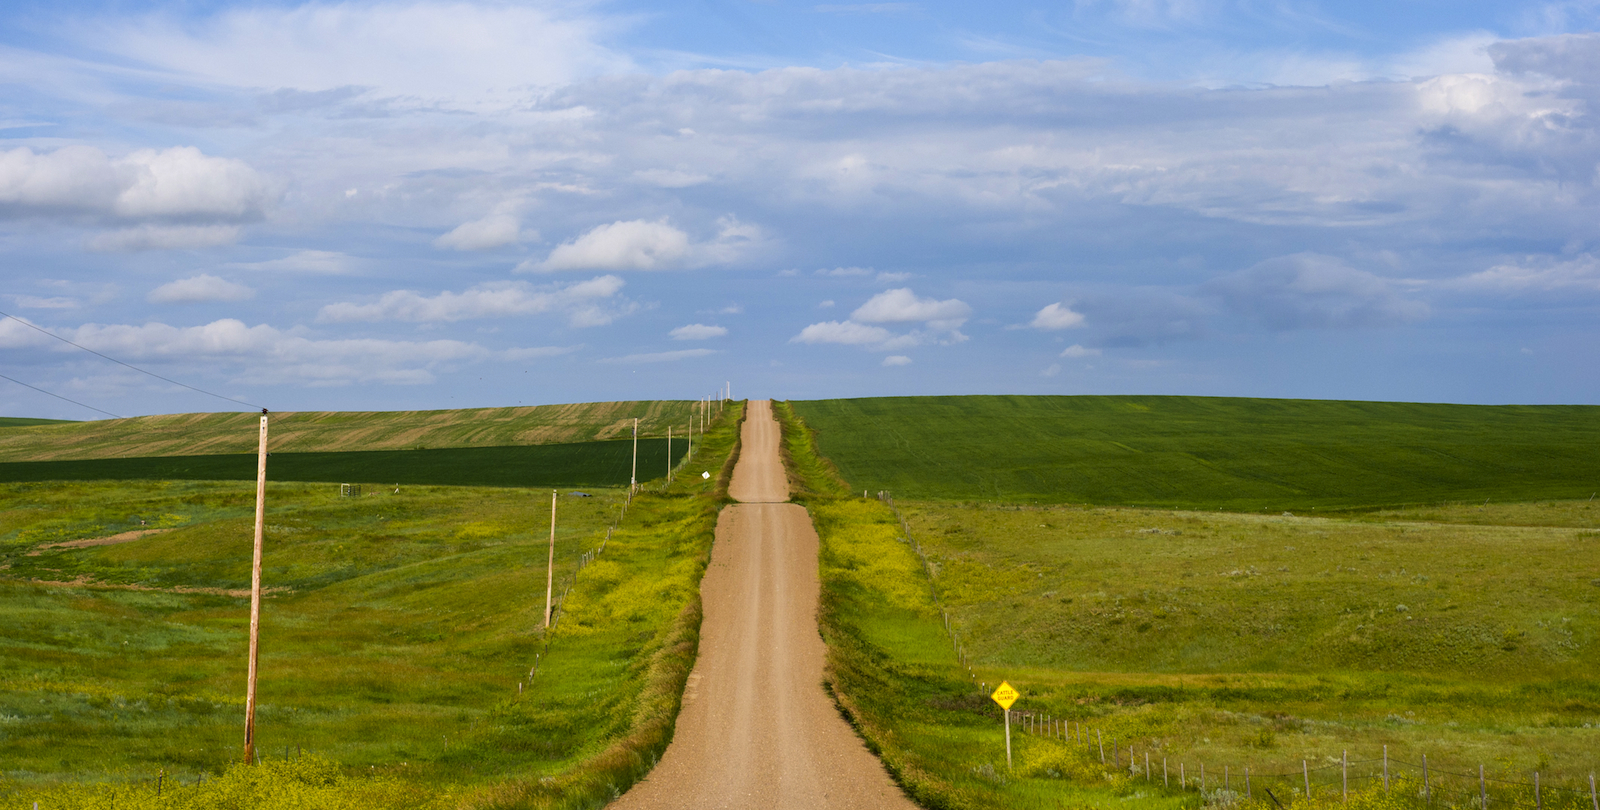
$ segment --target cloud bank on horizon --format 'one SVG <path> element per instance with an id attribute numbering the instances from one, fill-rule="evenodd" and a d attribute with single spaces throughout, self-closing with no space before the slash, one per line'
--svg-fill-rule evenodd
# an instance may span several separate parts
<path id="1" fill-rule="evenodd" d="M 1174 4 L 1109 0 L 1061 8 L 916 4 L 704 6 L 374 0 L 277 4 L 65 4 L 0 11 L 0 232 L 7 264 L 2 311 L 122 360 L 276 409 L 396 409 L 703 395 L 728 378 L 753 394 L 795 398 L 941 393 L 1154 393 L 1490 402 L 1600 402 L 1600 109 L 1600 16 L 1574 4 L 1515 3 L 1489 9 L 1302 2 L 1271 10 L 1227 0 Z M 127 371 L 8 320 L 0 322 L 0 361 L 8 375 L 89 404 L 143 413 L 211 409 L 215 402 Z M 89 419 L 93 414 L 0 380 L 0 414 Z"/>

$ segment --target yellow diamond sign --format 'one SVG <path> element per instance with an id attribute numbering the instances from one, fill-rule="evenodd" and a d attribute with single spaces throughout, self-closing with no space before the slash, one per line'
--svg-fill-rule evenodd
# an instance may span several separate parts
<path id="1" fill-rule="evenodd" d="M 1007 682 L 1003 682 L 990 697 L 1007 711 L 1020 696 L 1020 693 Z"/>

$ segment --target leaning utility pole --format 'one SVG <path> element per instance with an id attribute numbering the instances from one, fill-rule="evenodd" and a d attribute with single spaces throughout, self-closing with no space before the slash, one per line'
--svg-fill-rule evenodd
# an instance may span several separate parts
<path id="1" fill-rule="evenodd" d="M 268 434 L 268 411 L 263 409 L 260 419 L 258 449 L 258 475 L 256 496 L 248 654 L 244 757 L 245 764 L 253 762 L 255 743 L 254 737 L 258 665 L 258 652 L 262 562 L 264 530 L 264 498 L 265 494 Z"/>
<path id="2" fill-rule="evenodd" d="M 637 461 L 638 419 L 635 417 L 633 428 L 632 470 L 630 476 L 630 497 L 636 489 Z"/>

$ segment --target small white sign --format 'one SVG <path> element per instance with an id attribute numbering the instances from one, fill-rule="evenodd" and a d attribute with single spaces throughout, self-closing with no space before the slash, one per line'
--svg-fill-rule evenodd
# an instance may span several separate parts
<path id="1" fill-rule="evenodd" d="M 709 479 L 710 475 L 708 471 L 703 471 L 702 474 L 702 478 L 705 479 Z"/>

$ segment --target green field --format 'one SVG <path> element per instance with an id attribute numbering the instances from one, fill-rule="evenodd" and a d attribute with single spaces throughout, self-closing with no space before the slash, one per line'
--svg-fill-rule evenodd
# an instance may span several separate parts
<path id="1" fill-rule="evenodd" d="M 382 481 L 390 484 L 519 487 L 627 486 L 632 473 L 634 442 L 625 440 L 507 447 L 484 447 L 320 453 L 272 452 L 267 466 L 270 481 L 317 482 Z M 143 458 L 115 458 L 52 461 L 0 462 L 0 483 L 41 481 L 148 480 L 256 480 L 258 456 L 252 453 Z M 640 480 L 661 477 L 668 467 L 667 442 L 662 439 L 642 439 L 637 443 Z M 673 441 L 671 465 L 679 464 L 688 450 L 686 441 Z"/>
<path id="2" fill-rule="evenodd" d="M 1588 498 L 1600 485 L 1600 406 L 1488 406 L 1182 397 L 1015 397 L 884 398 L 793 402 L 794 409 L 817 434 L 819 447 L 856 492 L 887 490 L 902 498 L 966 501 L 1110 504 L 1273 512 L 1408 504 Z"/>
<path id="3" fill-rule="evenodd" d="M 623 492 L 585 486 L 592 498 L 562 493 L 556 581 L 562 619 L 548 634 L 542 630 L 550 490 L 411 486 L 392 492 L 392 475 L 368 484 L 363 497 L 341 498 L 336 486 L 275 482 L 269 485 L 258 742 L 267 770 L 229 771 L 240 752 L 253 485 L 241 482 L 109 481 L 0 484 L 0 802 L 51 807 L 301 806 L 308 807 L 588 807 L 643 775 L 666 744 L 700 624 L 697 589 L 737 438 L 738 407 L 730 408 L 667 487 L 659 474 L 634 501 L 601 555 L 593 555 L 622 509 Z M 152 529 L 166 530 L 111 544 L 76 543 Z M 165 772 L 163 799 L 156 800 L 156 777 Z"/>
<path id="4" fill-rule="evenodd" d="M 669 428 L 681 438 L 698 412 L 697 403 L 682 401 L 632 401 L 437 411 L 352 412 L 283 412 L 270 415 L 270 451 L 299 453 L 516 446 L 613 440 L 630 438 L 635 419 L 639 420 L 640 436 L 665 437 Z M 0 462 L 133 457 L 155 457 L 255 453 L 258 442 L 258 413 L 192 413 L 14 427 L 0 431 Z"/>
<path id="5" fill-rule="evenodd" d="M 0 417 L 0 429 L 18 427 L 28 427 L 44 425 L 51 425 L 72 424 L 74 423 L 64 420 L 41 419 L 33 418 L 7 417 Z"/>
<path id="6" fill-rule="evenodd" d="M 1532 774 L 1541 774 L 1545 807 L 1589 807 L 1587 776 L 1600 765 L 1600 505 L 1585 498 L 1485 504 L 1453 502 L 1319 515 L 990 502 L 897 498 L 905 523 L 876 499 L 826 497 L 847 485 L 827 482 L 827 463 L 802 445 L 791 448 L 823 543 L 823 626 L 830 648 L 830 681 L 841 703 L 915 796 L 933 807 L 1169 806 L 1200 799 L 1174 787 L 1181 769 L 1231 775 L 1231 789 L 1209 780 L 1206 803 L 1233 803 L 1245 768 L 1253 769 L 1252 801 L 1267 808 L 1266 787 L 1285 803 L 1306 807 L 1339 804 L 1342 755 L 1349 754 L 1352 803 L 1361 807 L 1420 807 L 1421 757 L 1432 763 L 1429 791 L 1435 806 L 1474 807 L 1481 763 L 1492 804 L 1533 807 Z M 1004 678 L 1024 692 L 1015 710 L 1100 734 L 1085 745 L 1037 734 L 1018 734 L 1016 768 L 1006 772 L 998 709 L 984 695 Z M 920 482 L 923 493 L 952 492 L 969 473 L 953 465 L 932 468 Z M 1481 464 L 1509 466 L 1540 439 L 1530 430 Z M 824 447 L 872 445 L 836 428 L 819 430 Z M 998 466 L 1010 447 L 967 447 L 986 466 Z M 1387 746 L 1397 793 L 1381 790 L 1381 761 Z M 1291 470 L 1299 452 L 1285 443 L 1277 468 Z M 1341 504 L 1375 505 L 1374 489 Z M 1311 777 L 1313 798 L 1303 796 L 1301 768 Z M 1121 765 L 1100 764 L 1101 744 Z M 1415 488 L 1396 501 L 1422 499 Z"/>

